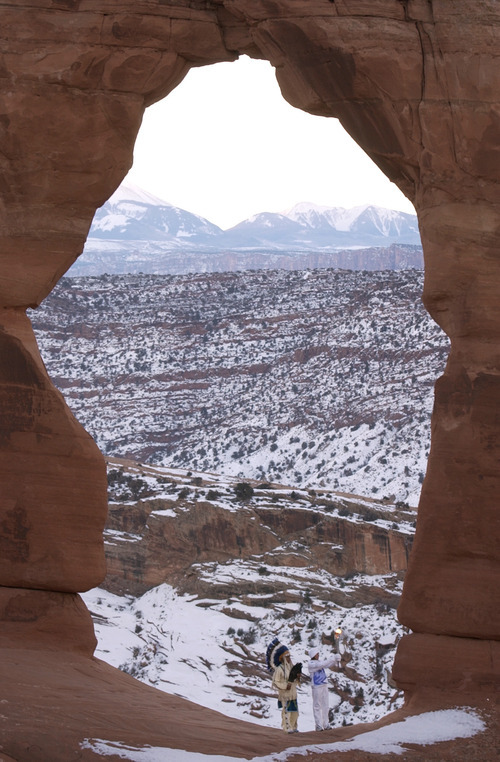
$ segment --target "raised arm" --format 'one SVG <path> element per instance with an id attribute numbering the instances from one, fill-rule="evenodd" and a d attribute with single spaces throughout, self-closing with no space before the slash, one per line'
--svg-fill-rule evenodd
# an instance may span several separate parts
<path id="1" fill-rule="evenodd" d="M 327 659 L 321 660 L 311 660 L 308 665 L 309 672 L 312 673 L 322 669 L 332 668 L 336 668 L 340 667 L 341 660 L 339 654 L 335 654 Z"/>

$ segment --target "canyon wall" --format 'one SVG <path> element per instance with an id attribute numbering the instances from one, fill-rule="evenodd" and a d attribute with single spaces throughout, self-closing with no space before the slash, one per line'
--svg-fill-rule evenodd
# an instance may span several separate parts
<path id="1" fill-rule="evenodd" d="M 200 594 L 201 585 L 193 568 L 197 565 L 239 559 L 258 559 L 275 567 L 319 567 L 333 576 L 405 574 L 413 538 L 407 531 L 381 526 L 360 520 L 354 521 L 338 516 L 329 516 L 319 507 L 302 508 L 291 500 L 275 508 L 244 505 L 232 510 L 206 500 L 180 502 L 162 499 L 139 501 L 135 505 L 115 503 L 111 504 L 105 532 L 107 572 L 103 587 L 116 594 L 140 596 L 148 590 L 166 582 L 185 593 Z M 374 584 L 374 598 L 381 593 Z M 218 597 L 217 591 L 213 590 L 207 596 Z"/>
<path id="2" fill-rule="evenodd" d="M 484 687 L 498 680 L 498 641 L 500 630 L 498 571 L 499 526 L 498 515 L 500 431 L 499 181 L 498 37 L 500 9 L 495 0 L 471 4 L 462 0 L 306 0 L 169 0 L 40 0 L 30 3 L 6 0 L 0 9 L 1 61 L 0 130 L 1 182 L 0 287 L 2 359 L 2 414 L 0 462 L 3 483 L 0 520 L 2 596 L 18 597 L 20 587 L 69 595 L 97 584 L 104 574 L 101 534 L 107 507 L 103 459 L 48 380 L 23 311 L 41 301 L 81 252 L 94 212 L 121 182 L 131 164 L 133 147 L 144 109 L 178 85 L 190 67 L 231 60 L 244 53 L 272 62 L 284 97 L 295 106 L 317 115 L 337 117 L 380 168 L 414 203 L 418 213 L 426 267 L 425 306 L 451 338 L 452 348 L 446 371 L 437 384 L 429 466 L 421 499 L 416 537 L 399 616 L 413 631 L 396 660 L 395 677 L 409 693 L 415 692 L 441 658 L 443 638 L 458 644 L 463 659 L 442 663 L 437 682 L 458 688 L 464 684 L 464 663 L 480 665 L 471 669 Z"/>

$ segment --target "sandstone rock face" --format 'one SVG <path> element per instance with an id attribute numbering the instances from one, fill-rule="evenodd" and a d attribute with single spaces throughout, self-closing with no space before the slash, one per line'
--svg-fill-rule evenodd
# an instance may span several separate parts
<path id="1" fill-rule="evenodd" d="M 435 692 L 436 686 L 452 695 L 474 690 L 474 686 L 481 686 L 485 694 L 493 697 L 497 692 L 500 676 L 500 646 L 497 640 L 471 639 L 446 636 L 437 637 L 426 634 L 413 634 L 402 639 L 398 651 L 398 658 L 393 671 L 393 677 L 401 688 L 411 695 L 417 692 L 418 688 Z"/>
<path id="2" fill-rule="evenodd" d="M 20 631 L 22 634 L 22 645 L 31 650 L 66 652 L 78 653 L 88 657 L 92 656 L 96 645 L 96 640 L 90 615 L 81 598 L 76 594 L 34 590 L 23 588 L 0 587 L 0 648 L 19 648 Z"/>
<path id="3" fill-rule="evenodd" d="M 408 534 L 359 521 L 355 522 L 326 514 L 320 510 L 284 507 L 268 508 L 244 506 L 231 510 L 210 502 L 178 502 L 156 499 L 129 505 L 111 504 L 105 535 L 108 572 L 103 586 L 116 594 L 142 595 L 146 590 L 166 582 L 192 594 L 200 592 L 192 568 L 194 564 L 260 557 L 262 564 L 320 567 L 333 575 L 345 576 L 351 574 L 384 575 L 406 571 L 412 540 Z M 211 589 L 211 597 L 217 597 L 217 591 Z M 292 548 L 300 542 L 300 552 Z M 227 598 L 227 590 L 221 596 Z"/>
<path id="4" fill-rule="evenodd" d="M 145 107 L 165 95 L 180 82 L 190 66 L 232 60 L 242 53 L 268 59 L 276 68 L 282 93 L 293 105 L 319 115 L 336 116 L 384 172 L 413 200 L 418 211 L 426 265 L 425 304 L 453 341 L 448 368 L 438 384 L 429 470 L 423 490 L 416 540 L 400 612 L 402 621 L 419 633 L 497 640 L 500 633 L 500 609 L 498 596 L 500 347 L 498 228 L 499 224 L 499 111 L 497 85 L 500 9 L 495 0 L 476 3 L 417 0 L 250 0 L 172 0 L 167 3 L 133 0 L 105 4 L 102 0 L 37 0 L 36 4 L 7 0 L 0 10 L 2 94 L 0 98 L 1 197 L 0 278 L 3 336 L 2 410 L 12 410 L 2 424 L 2 503 L 0 542 L 13 566 L 3 563 L 0 582 L 8 585 L 69 591 L 92 584 L 103 575 L 98 537 L 106 500 L 102 464 L 51 387 L 39 363 L 31 364 L 33 346 L 26 327 L 18 334 L 18 311 L 40 302 L 81 251 L 93 213 L 120 183 L 131 164 L 133 144 Z M 439 660 L 439 639 L 429 639 L 429 648 Z M 88 497 L 85 501 L 80 491 L 85 481 Z"/>
<path id="5" fill-rule="evenodd" d="M 100 582 L 105 568 L 101 537 L 106 513 L 105 497 L 106 473 L 99 451 L 91 438 L 73 417 L 60 394 L 49 381 L 37 350 L 29 319 L 18 310 L 4 310 L 0 314 L 0 342 L 2 361 L 0 372 L 0 393 L 2 416 L 0 447 L 0 580 L 3 585 L 70 592 L 91 588 Z"/>

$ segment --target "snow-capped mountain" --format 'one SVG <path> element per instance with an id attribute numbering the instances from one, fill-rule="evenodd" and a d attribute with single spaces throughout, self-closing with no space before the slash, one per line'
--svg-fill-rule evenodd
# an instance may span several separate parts
<path id="1" fill-rule="evenodd" d="M 351 248 L 359 248 L 365 246 L 387 246 L 393 243 L 398 243 L 418 245 L 420 241 L 416 216 L 375 206 L 361 206 L 350 209 L 325 207 L 303 202 L 283 214 L 263 213 L 244 221 L 226 232 L 226 238 L 233 245 L 243 245 L 244 239 L 260 241 L 262 245 L 273 247 L 313 248 L 320 249 L 340 247 Z"/>
<path id="2" fill-rule="evenodd" d="M 299 203 L 283 215 L 287 218 L 298 222 L 304 227 L 326 231 L 334 230 L 339 233 L 362 233 L 366 235 L 384 236 L 396 242 L 406 242 L 415 244 L 419 242 L 419 235 L 417 219 L 414 215 L 370 205 L 358 206 L 350 209 L 325 207 L 307 203 Z"/>
<path id="3" fill-rule="evenodd" d="M 89 235 L 91 238 L 130 241 L 159 241 L 166 242 L 173 246 L 180 246 L 187 241 L 193 243 L 206 241 L 221 234 L 221 229 L 201 217 L 167 203 L 133 185 L 121 185 L 105 204 L 96 212 Z"/>
<path id="4" fill-rule="evenodd" d="M 300 269 L 307 267 L 337 267 L 355 269 L 405 269 L 409 267 L 422 267 L 422 255 L 416 216 L 373 206 L 357 207 L 353 209 L 330 208 L 302 202 L 284 213 L 261 212 L 225 231 L 203 218 L 167 203 L 133 185 L 122 184 L 109 200 L 96 212 L 83 253 L 68 273 L 72 276 L 111 273 L 157 273 L 215 272 L 271 268 Z M 387 249 L 398 246 L 398 254 L 387 256 Z"/>
<path id="5" fill-rule="evenodd" d="M 303 225 L 283 214 L 264 212 L 253 216 L 226 231 L 225 236 L 226 243 L 233 248 L 246 247 L 254 247 L 259 248 L 266 247 L 271 249 L 283 246 L 283 241 L 298 241 L 303 231 Z"/>

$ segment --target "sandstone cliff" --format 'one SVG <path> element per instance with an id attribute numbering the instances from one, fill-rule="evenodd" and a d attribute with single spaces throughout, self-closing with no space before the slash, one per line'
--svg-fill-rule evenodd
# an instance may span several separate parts
<path id="1" fill-rule="evenodd" d="M 149 497 L 135 502 L 111 502 L 105 533 L 108 573 L 103 586 L 115 593 L 139 595 L 165 581 L 184 592 L 202 594 L 203 583 L 192 570 L 195 565 L 244 559 L 269 567 L 322 569 L 335 576 L 405 574 L 413 537 L 414 512 L 372 500 L 318 491 L 292 490 L 281 485 L 247 482 L 255 492 L 243 502 L 234 491 L 238 480 L 228 481 L 206 475 L 183 479 L 173 471 L 167 481 L 162 469 L 121 463 L 113 459 L 111 474 L 115 489 L 122 483 L 130 497 L 136 483 L 148 484 Z M 376 586 L 367 591 L 360 590 L 355 602 L 374 600 L 380 595 L 396 606 L 398 599 L 378 592 Z M 317 589 L 319 598 L 345 603 L 348 599 L 341 592 Z M 216 589 L 208 583 L 211 597 L 228 598 L 223 585 Z M 287 586 L 282 583 L 273 592 L 282 595 Z M 242 580 L 242 592 L 260 593 L 254 586 L 246 592 Z M 269 594 L 269 580 L 263 579 L 263 585 Z"/>

